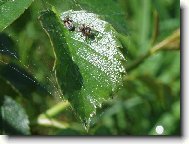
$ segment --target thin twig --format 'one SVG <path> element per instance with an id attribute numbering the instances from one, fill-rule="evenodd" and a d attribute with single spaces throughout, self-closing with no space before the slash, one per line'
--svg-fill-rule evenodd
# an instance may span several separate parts
<path id="1" fill-rule="evenodd" d="M 180 29 L 177 29 L 173 34 L 169 36 L 165 39 L 154 46 L 150 49 L 145 54 L 141 56 L 135 61 L 129 65 L 128 64 L 127 70 L 128 72 L 139 66 L 141 63 L 149 57 L 156 53 L 157 52 L 161 50 L 169 50 L 169 51 L 171 50 L 180 49 Z M 170 45 L 174 45 L 173 44 L 177 46 L 178 47 L 170 47 Z"/>

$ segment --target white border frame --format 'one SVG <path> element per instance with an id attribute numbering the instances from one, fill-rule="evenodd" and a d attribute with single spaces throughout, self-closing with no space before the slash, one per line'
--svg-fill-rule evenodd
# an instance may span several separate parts
<path id="1" fill-rule="evenodd" d="M 143 144 L 141 143 L 148 144 L 154 144 L 154 140 L 155 141 L 162 144 L 189 144 L 189 112 L 188 114 L 189 106 L 189 87 L 188 89 L 189 83 L 189 78 L 187 74 L 189 74 L 189 36 L 189 30 L 187 26 L 189 25 L 189 1 L 187 0 L 181 0 L 181 6 L 183 13 L 184 11 L 184 16 L 182 15 L 181 17 L 183 21 L 182 26 L 182 32 L 184 33 L 181 33 L 182 39 L 181 38 L 182 44 L 182 50 L 181 54 L 182 60 L 182 72 L 181 76 L 182 80 L 182 111 L 182 132 L 183 136 L 179 137 L 132 137 L 134 138 L 128 137 L 125 138 L 121 137 L 115 137 L 117 138 L 109 137 L 104 138 L 102 137 L 69 137 L 62 137 L 64 138 L 58 137 L 12 137 L 0 136 L 0 144 L 53 144 L 60 144 L 64 143 L 73 144 L 75 143 L 80 144 L 94 144 L 98 143 L 109 144 L 127 144 L 125 143 L 134 144 Z"/>

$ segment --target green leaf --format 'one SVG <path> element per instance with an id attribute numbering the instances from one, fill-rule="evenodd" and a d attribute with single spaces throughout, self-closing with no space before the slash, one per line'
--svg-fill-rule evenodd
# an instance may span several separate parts
<path id="1" fill-rule="evenodd" d="M 27 116 L 23 108 L 11 98 L 7 96 L 4 97 L 4 100 L 1 95 L 0 107 L 0 118 L 1 122 L 0 131 L 1 134 L 20 135 L 29 135 L 30 133 L 29 125 L 29 121 Z"/>
<path id="2" fill-rule="evenodd" d="M 47 0 L 51 5 L 55 6 L 57 10 L 61 13 L 62 12 L 70 10 L 70 9 L 75 10 L 85 10 L 89 12 L 95 13 L 101 16 L 108 22 L 112 24 L 117 31 L 121 33 L 128 34 L 127 28 L 127 24 L 125 19 L 126 15 L 124 10 L 120 3 L 114 0 L 61 0 L 57 1 Z"/>
<path id="3" fill-rule="evenodd" d="M 34 0 L 3 0 L 1 1 L 0 2 L 0 20 L 1 18 L 0 23 L 0 31 L 4 30 L 7 26 L 8 26 L 20 16 L 25 10 L 26 9 L 28 8 L 33 1 Z"/>
<path id="4" fill-rule="evenodd" d="M 114 0 L 80 0 L 75 0 L 77 1 L 76 5 L 79 4 L 82 9 L 95 13 L 99 15 L 103 16 L 104 19 L 108 22 L 112 24 L 116 30 L 120 33 L 128 34 L 127 27 L 126 19 L 126 15 L 123 9 L 123 8 L 120 3 Z"/>
<path id="5" fill-rule="evenodd" d="M 14 42 L 8 35 L 4 33 L 0 33 L 0 54 L 9 56 L 13 58 L 18 58 L 18 55 L 15 50 L 15 46 Z"/>
<path id="6" fill-rule="evenodd" d="M 40 19 L 43 27 L 49 36 L 51 40 L 54 50 L 56 57 L 55 68 L 56 72 L 57 80 L 61 89 L 65 96 L 69 101 L 77 114 L 83 122 L 85 126 L 89 127 L 90 119 L 96 112 L 96 108 L 101 106 L 102 102 L 108 100 L 111 96 L 118 88 L 122 83 L 122 77 L 126 73 L 125 69 L 123 65 L 125 60 L 122 54 L 118 48 L 123 48 L 116 37 L 116 32 L 114 28 L 108 23 L 102 20 L 95 14 L 84 11 L 68 11 L 61 14 L 61 16 L 54 12 L 49 10 L 42 12 Z M 82 23 L 91 27 L 95 34 L 93 38 L 85 38 L 82 33 L 77 30 Z M 63 19 L 68 16 L 73 20 L 76 27 L 76 31 L 70 31 L 65 27 L 63 23 Z"/>
<path id="7" fill-rule="evenodd" d="M 31 98 L 32 93 L 35 92 L 39 93 L 42 97 L 42 95 L 47 95 L 48 93 L 46 89 L 28 72 L 23 68 L 17 64 L 13 63 L 9 62 L 11 63 L 3 64 L 0 63 L 0 78 L 1 78 L 9 82 L 12 86 L 13 87 L 18 91 L 24 96 L 30 98 Z"/>

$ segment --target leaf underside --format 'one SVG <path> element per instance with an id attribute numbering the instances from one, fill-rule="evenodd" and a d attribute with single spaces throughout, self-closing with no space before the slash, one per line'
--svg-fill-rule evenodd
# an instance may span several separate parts
<path id="1" fill-rule="evenodd" d="M 115 37 L 116 33 L 115 29 L 108 23 L 100 19 L 98 15 L 92 13 L 88 13 L 84 10 L 80 11 L 74 11 L 70 10 L 63 13 L 59 14 L 55 11 L 47 10 L 48 11 L 43 11 L 40 17 L 40 20 L 44 29 L 47 33 L 49 35 L 54 51 L 56 57 L 55 66 L 56 75 L 58 83 L 63 93 L 65 98 L 68 99 L 76 113 L 80 118 L 85 125 L 89 127 L 90 119 L 96 112 L 96 108 L 101 106 L 102 102 L 109 99 L 114 92 L 122 85 L 122 78 L 126 73 L 124 66 L 125 60 L 122 54 L 118 48 L 123 48 L 119 42 Z M 86 37 L 82 35 L 78 28 L 81 24 L 91 27 L 95 38 Z M 76 27 L 75 31 L 69 31 L 68 28 L 64 25 L 63 21 L 67 16 L 72 20 L 75 27 Z"/>

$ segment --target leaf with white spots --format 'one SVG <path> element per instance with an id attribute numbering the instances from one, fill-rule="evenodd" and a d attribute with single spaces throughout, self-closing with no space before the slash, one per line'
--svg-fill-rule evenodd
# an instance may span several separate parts
<path id="1" fill-rule="evenodd" d="M 126 72 L 124 67 L 125 59 L 119 49 L 119 48 L 123 48 L 120 43 L 116 37 L 116 32 L 114 28 L 108 23 L 100 19 L 99 16 L 93 13 L 89 13 L 83 10 L 81 11 L 72 11 L 72 10 L 59 14 L 56 12 L 48 10 L 43 12 L 40 17 L 40 20 L 44 29 L 50 37 L 54 50 L 56 58 L 55 67 L 57 80 L 65 98 L 68 99 L 76 113 L 80 118 L 85 125 L 85 126 L 89 126 L 90 122 L 90 118 L 96 113 L 96 108 L 101 106 L 102 102 L 108 100 L 114 92 L 116 92 L 122 84 L 122 79 Z M 93 38 L 84 36 L 78 28 L 83 24 L 91 28 L 91 32 L 95 35 Z M 66 18 L 70 19 L 75 27 L 75 31 L 70 31 L 65 24 L 64 21 Z"/>

